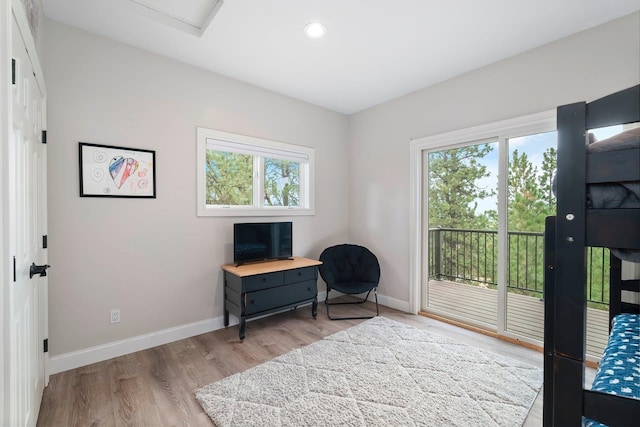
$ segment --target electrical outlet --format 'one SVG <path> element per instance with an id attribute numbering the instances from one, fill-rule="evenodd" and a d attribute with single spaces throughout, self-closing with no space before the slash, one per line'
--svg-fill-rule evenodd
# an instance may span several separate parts
<path id="1" fill-rule="evenodd" d="M 110 313 L 110 323 L 112 324 L 121 322 L 120 321 L 120 310 L 118 309 L 112 309 Z"/>

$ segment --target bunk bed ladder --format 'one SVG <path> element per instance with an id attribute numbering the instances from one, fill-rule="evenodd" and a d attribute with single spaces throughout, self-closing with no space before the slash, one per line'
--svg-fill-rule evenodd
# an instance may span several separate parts
<path id="1" fill-rule="evenodd" d="M 553 360 L 552 379 L 554 403 L 550 409 L 552 413 L 549 417 L 553 426 L 578 426 L 582 425 L 586 318 L 586 274 L 585 270 L 586 222 L 586 193 L 575 189 L 584 188 L 586 172 L 586 153 L 584 148 L 586 141 L 586 102 L 580 102 L 559 107 L 557 111 L 558 140 L 563 142 L 558 144 L 557 200 L 556 235 L 554 241 L 556 254 L 562 254 L 562 262 L 555 262 L 554 273 L 553 309 L 550 314 L 553 318 L 552 348 Z"/>
<path id="2" fill-rule="evenodd" d="M 548 427 L 553 426 L 554 388 L 554 371 L 553 367 L 554 361 L 554 332 L 555 326 L 553 316 L 554 311 L 555 280 L 554 282 L 555 270 L 555 231 L 556 216 L 550 216 L 545 219 L 544 244 L 544 288 L 543 292 L 544 310 L 544 379 L 543 402 L 543 426 Z"/>

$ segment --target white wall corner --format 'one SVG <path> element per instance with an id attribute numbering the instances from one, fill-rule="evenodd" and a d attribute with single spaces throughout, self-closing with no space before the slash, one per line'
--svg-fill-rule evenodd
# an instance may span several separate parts
<path id="1" fill-rule="evenodd" d="M 387 296 L 379 293 L 378 296 L 378 300 L 379 304 L 407 313 L 411 313 L 410 306 L 409 301 L 406 301 Z"/>

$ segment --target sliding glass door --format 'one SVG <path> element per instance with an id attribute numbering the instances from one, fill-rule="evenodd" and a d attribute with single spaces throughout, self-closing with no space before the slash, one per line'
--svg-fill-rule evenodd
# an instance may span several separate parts
<path id="1" fill-rule="evenodd" d="M 411 144 L 412 172 L 412 223 L 413 230 L 411 272 L 413 309 L 426 312 L 496 333 L 507 338 L 542 346 L 544 317 L 544 268 L 543 237 L 545 217 L 555 215 L 556 202 L 553 190 L 553 178 L 556 162 L 555 111 L 414 140 Z M 587 304 L 586 353 L 591 357 L 599 358 L 608 334 L 609 250 L 602 248 L 586 248 L 587 279 L 586 288 Z M 616 127 L 590 130 L 590 139 L 601 140 L 621 131 Z"/>
<path id="2" fill-rule="evenodd" d="M 556 135 L 551 120 L 541 125 L 508 130 L 493 137 L 433 146 L 422 151 L 423 199 L 423 267 L 427 272 L 422 282 L 422 310 L 516 339 L 539 343 L 543 341 L 543 237 L 545 217 L 555 214 L 555 198 L 551 187 L 555 166 Z"/>
<path id="3" fill-rule="evenodd" d="M 555 198 L 552 187 L 556 161 L 557 136 L 555 131 L 507 138 L 505 146 L 508 151 L 507 183 L 507 230 L 505 316 L 505 330 L 517 336 L 543 342 L 543 329 L 544 309 L 543 305 L 544 251 L 543 237 L 545 217 L 555 215 Z"/>
<path id="4" fill-rule="evenodd" d="M 495 138 L 457 147 L 425 152 L 427 216 L 429 248 L 427 252 L 429 266 L 426 307 L 430 311 L 493 330 L 497 327 L 498 243 L 497 225 L 498 161 L 498 143 Z"/>

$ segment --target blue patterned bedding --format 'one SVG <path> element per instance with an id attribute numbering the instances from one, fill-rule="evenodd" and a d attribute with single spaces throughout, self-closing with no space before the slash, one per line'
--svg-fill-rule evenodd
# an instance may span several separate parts
<path id="1" fill-rule="evenodd" d="M 606 348 L 604 352 L 591 389 L 611 394 L 633 398 L 640 399 L 640 315 L 634 314 L 621 314 L 614 317 L 613 325 Z M 607 427 L 602 424 L 585 418 L 583 423 L 584 427 Z"/>

